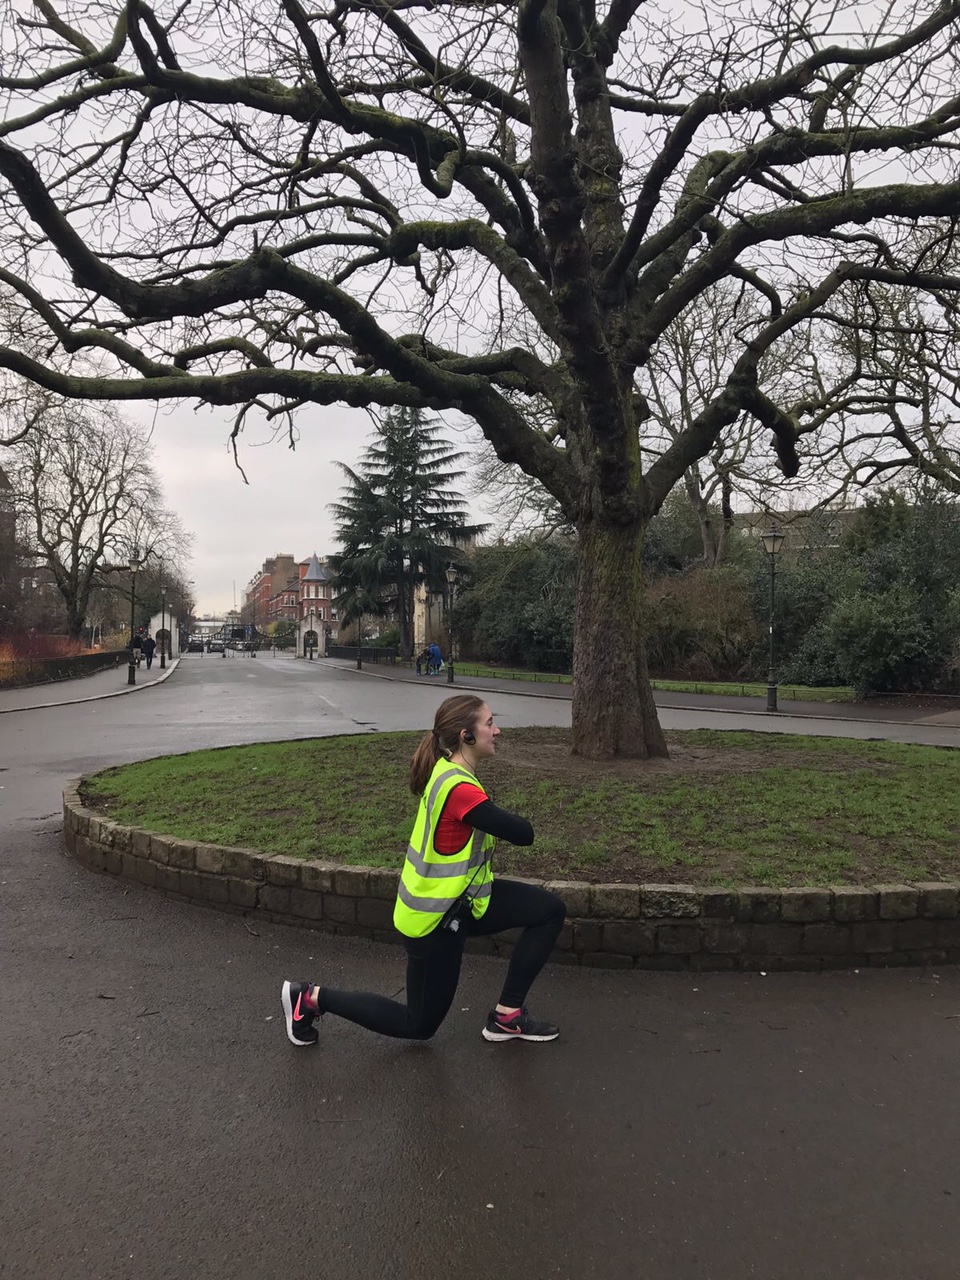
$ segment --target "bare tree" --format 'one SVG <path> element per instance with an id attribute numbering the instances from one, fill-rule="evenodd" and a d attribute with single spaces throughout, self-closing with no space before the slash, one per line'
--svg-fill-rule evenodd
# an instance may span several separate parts
<path id="1" fill-rule="evenodd" d="M 641 454 L 651 465 L 688 433 L 705 404 L 709 404 L 724 390 L 744 345 L 763 326 L 765 318 L 759 295 L 742 281 L 730 278 L 699 293 L 665 330 L 638 379 L 650 412 L 641 437 Z M 754 413 L 745 410 L 726 426 L 708 452 L 691 463 L 682 477 L 682 491 L 698 522 L 705 566 L 715 568 L 725 561 L 735 520 L 734 498 L 755 506 L 762 504 L 769 487 L 782 487 L 786 481 L 776 467 L 776 457 L 763 447 L 764 427 Z M 788 410 L 793 400 L 806 388 L 807 378 L 802 353 L 792 335 L 786 335 L 758 362 L 758 389 Z"/>
<path id="2" fill-rule="evenodd" d="M 28 19 L 8 0 L 0 154 L 0 287 L 22 318 L 0 350 L 0 365 L 64 396 L 110 400 L 188 398 L 237 407 L 237 430 L 252 411 L 282 420 L 306 404 L 403 405 L 459 411 L 477 423 L 501 460 L 538 479 L 579 533 L 574 715 L 575 750 L 592 757 L 665 753 L 642 652 L 641 551 L 645 527 L 676 483 L 747 414 L 765 430 L 784 475 L 799 471 L 800 421 L 760 379 L 760 362 L 853 280 L 944 292 L 960 289 L 949 263 L 960 195 L 953 162 L 960 125 L 956 88 L 960 1 L 758 0 L 751 6 L 678 0 L 666 14 L 639 0 L 527 0 L 500 6 L 473 0 L 346 0 L 308 12 L 298 0 L 74 1 L 67 9 L 37 0 Z M 641 450 L 648 411 L 641 374 L 672 322 L 703 292 L 729 278 L 744 282 L 761 300 L 757 323 L 743 332 L 725 380 L 654 459 Z M 556 354 L 548 360 L 505 327 L 499 301 L 511 295 Z M 549 402 L 549 434 L 517 404 Z M 918 258 L 913 233 L 921 224 L 936 229 Z"/>
<path id="3" fill-rule="evenodd" d="M 134 547 L 143 559 L 152 554 L 177 564 L 189 545 L 178 519 L 163 509 L 161 488 L 150 462 L 149 444 L 142 433 L 105 408 L 94 409 L 63 405 L 49 408 L 41 423 L 10 450 L 4 461 L 13 488 L 14 500 L 28 540 L 36 545 L 40 561 L 49 569 L 64 604 L 68 633 L 75 638 L 81 638 L 92 593 L 106 581 L 105 572 L 111 562 L 125 564 Z"/>
<path id="4" fill-rule="evenodd" d="M 33 430 L 39 426 L 58 402 L 58 397 L 33 383 L 2 370 L 0 374 L 0 450 L 14 446 L 24 440 Z"/>
<path id="5" fill-rule="evenodd" d="M 955 358 L 960 340 L 960 316 L 953 294 L 922 297 L 899 286 L 864 282 L 841 290 L 829 312 L 820 317 L 812 341 L 817 347 L 816 365 L 821 386 L 828 382 L 845 390 L 854 407 L 833 414 L 833 430 L 820 444 L 821 460 L 832 483 L 829 497 L 841 497 L 878 482 L 887 483 L 918 475 L 953 494 L 960 494 L 960 379 Z M 798 403 L 802 429 L 817 436 L 823 396 Z"/>

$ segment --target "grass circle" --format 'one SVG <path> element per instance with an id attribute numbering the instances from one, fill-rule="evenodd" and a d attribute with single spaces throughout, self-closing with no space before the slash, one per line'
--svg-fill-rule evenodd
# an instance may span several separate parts
<path id="1" fill-rule="evenodd" d="M 960 879 L 960 752 L 948 748 L 762 733 L 701 731 L 668 733 L 670 760 L 587 762 L 571 755 L 569 730 L 518 727 L 503 734 L 497 759 L 484 766 L 481 780 L 496 804 L 531 819 L 537 839 L 529 850 L 501 843 L 494 858 L 497 871 L 549 879 L 731 886 L 851 885 Z M 409 757 L 422 734 L 403 732 L 257 744 L 164 757 L 104 771 L 85 780 L 81 793 L 85 804 L 120 823 L 181 838 L 356 865 L 400 867 L 417 805 L 408 788 Z"/>

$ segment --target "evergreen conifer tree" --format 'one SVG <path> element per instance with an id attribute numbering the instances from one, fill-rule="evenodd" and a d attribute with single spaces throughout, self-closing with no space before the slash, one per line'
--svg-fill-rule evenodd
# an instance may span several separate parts
<path id="1" fill-rule="evenodd" d="M 465 475 L 456 466 L 465 456 L 440 435 L 441 426 L 418 408 L 399 408 L 386 415 L 371 446 L 365 451 L 359 471 L 338 463 L 348 480 L 340 501 L 329 506 L 337 521 L 336 535 L 344 553 L 332 559 L 339 576 L 340 593 L 336 601 L 346 622 L 367 613 L 396 614 L 402 657 L 412 657 L 414 593 L 420 583 L 437 592 L 445 588 L 444 570 L 469 540 L 483 531 L 485 525 L 468 524 L 462 495 L 452 487 Z"/>

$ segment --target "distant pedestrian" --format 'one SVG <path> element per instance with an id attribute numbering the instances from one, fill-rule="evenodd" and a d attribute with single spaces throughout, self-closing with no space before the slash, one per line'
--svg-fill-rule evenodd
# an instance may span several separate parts
<path id="1" fill-rule="evenodd" d="M 439 674 L 443 666 L 442 653 L 438 644 L 435 641 L 428 646 L 429 663 L 428 670 L 428 674 Z"/>
<path id="2" fill-rule="evenodd" d="M 143 651 L 143 636 L 139 631 L 132 637 L 131 646 L 136 666 L 139 668 Z"/>
<path id="3" fill-rule="evenodd" d="M 153 659 L 156 646 L 156 641 L 149 633 L 142 639 L 142 651 L 146 661 L 147 670 L 151 669 Z"/>
<path id="4" fill-rule="evenodd" d="M 423 738 L 411 761 L 410 787 L 420 802 L 400 880 L 393 920 L 407 950 L 406 1004 L 376 994 L 339 990 L 302 981 L 284 981 L 281 994 L 288 1038 L 296 1046 L 309 1046 L 318 1041 L 317 1019 L 329 1013 L 388 1037 L 429 1040 L 443 1023 L 456 992 L 466 938 L 520 928 L 522 932 L 514 945 L 499 1002 L 489 1013 L 480 1032 L 486 1041 L 553 1041 L 560 1033 L 555 1025 L 535 1020 L 524 1006 L 527 993 L 551 953 L 565 920 L 565 902 L 546 889 L 524 882 L 493 878 L 492 856 L 498 837 L 517 845 L 533 844 L 532 824 L 493 805 L 474 773 L 479 763 L 495 756 L 499 731 L 490 708 L 476 695 L 459 695 L 445 700 L 437 710 L 433 730 Z"/>
<path id="5" fill-rule="evenodd" d="M 425 649 L 418 652 L 415 659 L 416 673 L 418 677 L 422 676 L 425 666 L 429 671 L 429 654 Z"/>

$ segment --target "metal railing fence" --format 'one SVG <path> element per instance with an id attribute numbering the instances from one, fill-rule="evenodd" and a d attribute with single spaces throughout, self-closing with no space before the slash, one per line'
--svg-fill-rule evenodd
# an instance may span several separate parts
<path id="1" fill-rule="evenodd" d="M 0 662 L 0 688 L 13 688 L 66 680 L 91 674 L 127 663 L 128 649 L 44 659 L 34 658 L 18 658 Z"/>

